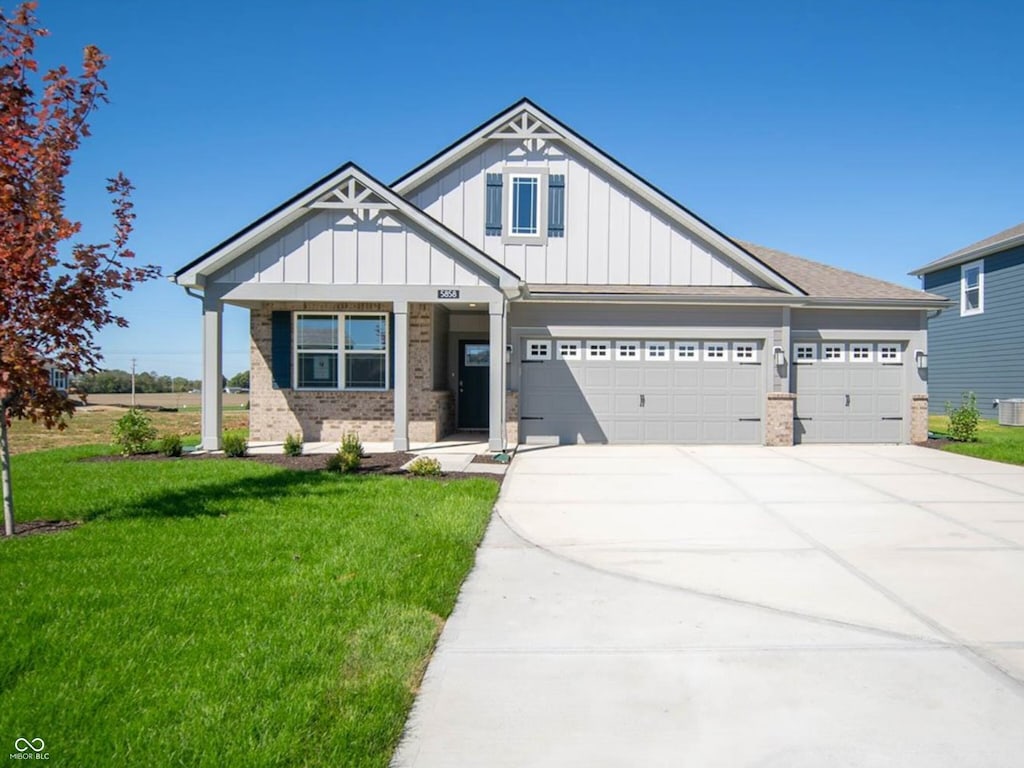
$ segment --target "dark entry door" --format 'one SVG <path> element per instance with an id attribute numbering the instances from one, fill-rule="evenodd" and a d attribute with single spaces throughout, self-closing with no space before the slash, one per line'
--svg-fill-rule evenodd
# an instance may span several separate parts
<path id="1" fill-rule="evenodd" d="M 487 341 L 459 341 L 458 392 L 458 427 L 464 429 L 488 429 L 489 401 L 489 379 L 490 347 Z"/>

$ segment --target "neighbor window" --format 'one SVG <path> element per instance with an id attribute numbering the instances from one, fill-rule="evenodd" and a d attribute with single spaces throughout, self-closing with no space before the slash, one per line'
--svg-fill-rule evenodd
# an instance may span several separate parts
<path id="1" fill-rule="evenodd" d="M 62 371 L 54 369 L 50 369 L 50 384 L 54 389 L 63 390 L 68 390 L 68 377 L 66 373 Z"/>
<path id="2" fill-rule="evenodd" d="M 961 266 L 961 316 L 979 314 L 984 311 L 984 261 L 977 261 Z"/>
<path id="3" fill-rule="evenodd" d="M 378 390 L 388 388 L 388 327 L 386 314 L 297 314 L 295 320 L 296 387 L 300 389 L 361 389 Z"/>
<path id="4" fill-rule="evenodd" d="M 539 219 L 540 177 L 535 175 L 513 175 L 511 179 L 510 234 L 516 236 L 534 236 L 539 234 Z"/>

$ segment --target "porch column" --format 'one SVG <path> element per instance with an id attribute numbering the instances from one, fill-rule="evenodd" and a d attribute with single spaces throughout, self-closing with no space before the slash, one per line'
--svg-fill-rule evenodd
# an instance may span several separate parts
<path id="1" fill-rule="evenodd" d="M 490 352 L 489 383 L 489 450 L 497 452 L 505 450 L 505 373 L 506 369 L 505 358 L 505 301 L 489 303 L 489 338 Z"/>
<path id="2" fill-rule="evenodd" d="M 222 302 L 218 296 L 212 296 L 207 293 L 203 299 L 203 318 L 202 322 L 203 348 L 201 389 L 201 449 L 209 451 L 221 450 L 223 390 L 222 365 Z"/>
<path id="3" fill-rule="evenodd" d="M 408 412 L 408 349 L 409 345 L 408 330 L 408 302 L 397 302 L 393 304 L 394 320 L 394 384 L 393 388 L 394 400 L 394 438 L 393 447 L 395 451 L 409 451 Z"/>

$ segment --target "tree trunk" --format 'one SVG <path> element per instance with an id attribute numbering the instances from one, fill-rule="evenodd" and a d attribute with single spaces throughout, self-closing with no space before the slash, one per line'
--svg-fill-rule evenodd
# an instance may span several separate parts
<path id="1" fill-rule="evenodd" d="M 14 515 L 14 506 L 12 488 L 10 465 L 9 438 L 5 407 L 0 412 L 0 475 L 2 475 L 2 492 L 5 535 L 9 537 L 14 535 L 15 530 Z"/>

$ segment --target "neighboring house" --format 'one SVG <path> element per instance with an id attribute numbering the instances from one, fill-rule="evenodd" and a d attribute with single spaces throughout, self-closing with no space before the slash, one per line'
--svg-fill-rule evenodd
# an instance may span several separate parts
<path id="1" fill-rule="evenodd" d="M 459 430 L 483 430 L 493 451 L 532 441 L 689 443 L 904 442 L 926 438 L 926 313 L 945 305 L 945 299 L 729 238 L 526 99 L 498 114 L 393 183 L 385 184 L 351 162 L 332 172 L 176 272 L 173 282 L 203 293 L 203 448 L 218 448 L 221 430 L 222 306 L 229 303 L 251 310 L 250 439 L 275 442 L 296 431 L 308 441 L 337 440 L 352 430 L 364 440 L 391 440 L 397 450 Z"/>
<path id="2" fill-rule="evenodd" d="M 55 367 L 48 365 L 47 368 L 49 375 L 49 382 L 51 387 L 60 391 L 67 392 L 69 388 L 69 377 L 66 372 Z"/>
<path id="3" fill-rule="evenodd" d="M 929 319 L 929 383 L 932 411 L 942 413 L 946 402 L 960 403 L 963 392 L 974 391 L 983 414 L 992 408 L 1000 398 L 1024 398 L 1024 356 L 1020 353 L 1024 332 L 1024 227 L 1022 223 L 916 269 L 911 274 L 921 276 L 925 290 L 947 297 L 955 307 Z"/>

